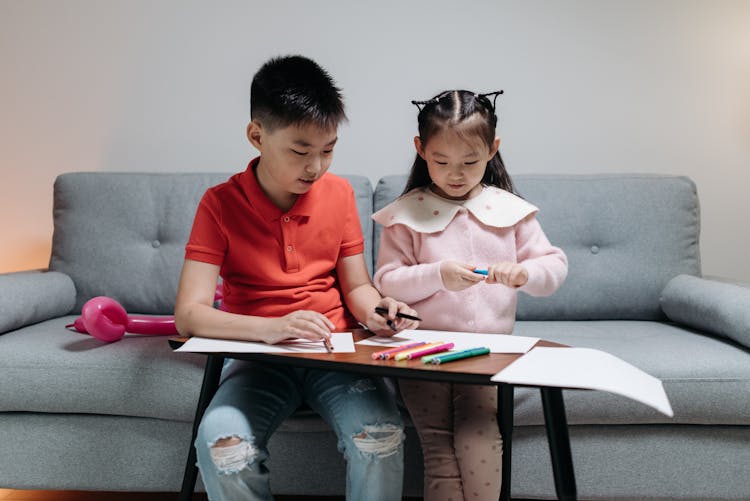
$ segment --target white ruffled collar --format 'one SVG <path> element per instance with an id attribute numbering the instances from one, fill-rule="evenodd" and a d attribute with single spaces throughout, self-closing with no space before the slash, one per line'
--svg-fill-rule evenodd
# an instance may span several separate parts
<path id="1" fill-rule="evenodd" d="M 442 232 L 462 208 L 467 210 L 483 224 L 500 228 L 513 226 L 528 215 L 537 212 L 538 208 L 513 194 L 493 186 L 485 186 L 480 194 L 468 200 L 456 201 L 443 198 L 432 192 L 429 187 L 416 188 L 372 215 L 372 219 L 384 226 L 403 224 L 420 233 Z"/>

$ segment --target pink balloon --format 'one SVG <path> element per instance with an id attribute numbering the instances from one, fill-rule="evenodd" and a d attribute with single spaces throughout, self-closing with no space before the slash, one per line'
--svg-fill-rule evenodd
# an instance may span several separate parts
<path id="1" fill-rule="evenodd" d="M 99 339 L 106 342 L 113 342 L 119 340 L 124 334 L 127 321 L 127 314 L 123 307 L 115 300 L 104 296 L 99 296 L 91 299 L 84 304 L 81 314 L 82 322 L 86 332 Z"/>
<path id="2" fill-rule="evenodd" d="M 173 316 L 164 316 L 128 315 L 124 308 L 114 299 L 103 296 L 98 296 L 87 301 L 82 308 L 81 316 L 72 324 L 66 327 L 73 327 L 76 331 L 89 334 L 96 338 L 106 342 L 112 342 L 117 341 L 123 337 L 125 332 L 149 335 L 177 335 Z"/>
<path id="3" fill-rule="evenodd" d="M 152 316 L 130 315 L 126 327 L 126 332 L 148 335 L 174 335 L 178 334 L 175 325 L 174 317 L 170 316 L 164 316 L 158 317 Z"/>
<path id="4" fill-rule="evenodd" d="M 100 340 L 107 342 L 113 342 L 122 338 L 126 332 L 131 333 L 149 335 L 177 335 L 174 316 L 164 316 L 128 315 L 124 308 L 114 299 L 104 296 L 99 296 L 91 299 L 83 305 L 81 315 L 74 323 L 66 326 L 82 333 L 88 333 Z M 223 288 L 220 283 L 216 288 L 214 301 L 220 301 L 223 297 Z"/>

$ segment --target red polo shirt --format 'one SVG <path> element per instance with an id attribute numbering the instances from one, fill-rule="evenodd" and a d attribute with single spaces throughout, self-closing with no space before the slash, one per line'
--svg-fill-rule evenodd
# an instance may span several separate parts
<path id="1" fill-rule="evenodd" d="M 228 181 L 207 190 L 199 204 L 186 250 L 186 259 L 219 265 L 224 284 L 223 310 L 235 313 L 267 317 L 279 317 L 297 310 L 312 310 L 325 314 L 340 330 L 352 327 L 356 322 L 343 304 L 334 269 L 339 258 L 363 253 L 364 242 L 352 187 L 346 180 L 328 173 L 315 182 L 308 192 L 299 196 L 295 205 L 285 213 L 271 202 L 258 184 L 254 171 L 260 157 L 251 161 L 246 171 L 234 175 Z"/>

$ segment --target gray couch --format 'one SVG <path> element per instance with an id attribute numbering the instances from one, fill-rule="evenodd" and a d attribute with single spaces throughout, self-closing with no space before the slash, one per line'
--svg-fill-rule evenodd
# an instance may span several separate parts
<path id="1" fill-rule="evenodd" d="M 516 176 L 519 193 L 542 209 L 539 218 L 551 241 L 565 250 L 571 263 L 567 282 L 550 298 L 520 297 L 516 333 L 610 352 L 662 379 L 675 412 L 673 419 L 625 398 L 594 391 L 564 391 L 579 499 L 666 500 L 750 499 L 750 289 L 743 285 L 700 278 L 699 211 L 695 185 L 684 177 L 625 175 L 593 176 Z M 0 275 L 0 439 L 0 487 L 18 488 L 147 491 L 179 491 L 205 359 L 197 355 L 173 353 L 162 337 L 129 336 L 110 345 L 64 328 L 75 319 L 85 301 L 100 294 L 118 299 L 130 313 L 171 314 L 186 240 L 198 200 L 206 188 L 227 178 L 228 174 L 195 174 L 73 173 L 60 176 L 54 186 L 54 235 L 49 270 Z M 271 442 L 272 486 L 278 494 L 343 494 L 343 467 L 332 433 L 320 419 L 303 409 L 284 423 Z M 554 488 L 538 390 L 516 389 L 512 487 L 514 498 L 553 498 Z M 358 196 L 361 223 L 368 240 L 366 256 L 371 267 L 380 235 L 368 216 L 400 193 L 404 177 L 385 177 L 373 189 L 366 177 L 348 176 Z M 408 429 L 405 496 L 418 496 L 421 490 L 421 458 L 415 433 Z"/>

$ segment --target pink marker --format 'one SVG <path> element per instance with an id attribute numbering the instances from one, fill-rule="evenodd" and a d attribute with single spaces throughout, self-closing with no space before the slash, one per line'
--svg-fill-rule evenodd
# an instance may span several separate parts
<path id="1" fill-rule="evenodd" d="M 417 351 L 408 353 L 404 355 L 404 359 L 410 360 L 418 358 L 424 356 L 442 352 L 450 350 L 454 347 L 454 343 L 450 342 L 451 343 L 445 343 L 434 346 L 431 346 L 422 350 Z"/>
<path id="2" fill-rule="evenodd" d="M 387 360 L 397 353 L 402 351 L 426 344 L 425 342 L 415 342 L 395 347 L 390 349 L 379 351 L 372 353 L 372 359 L 385 359 Z"/>

